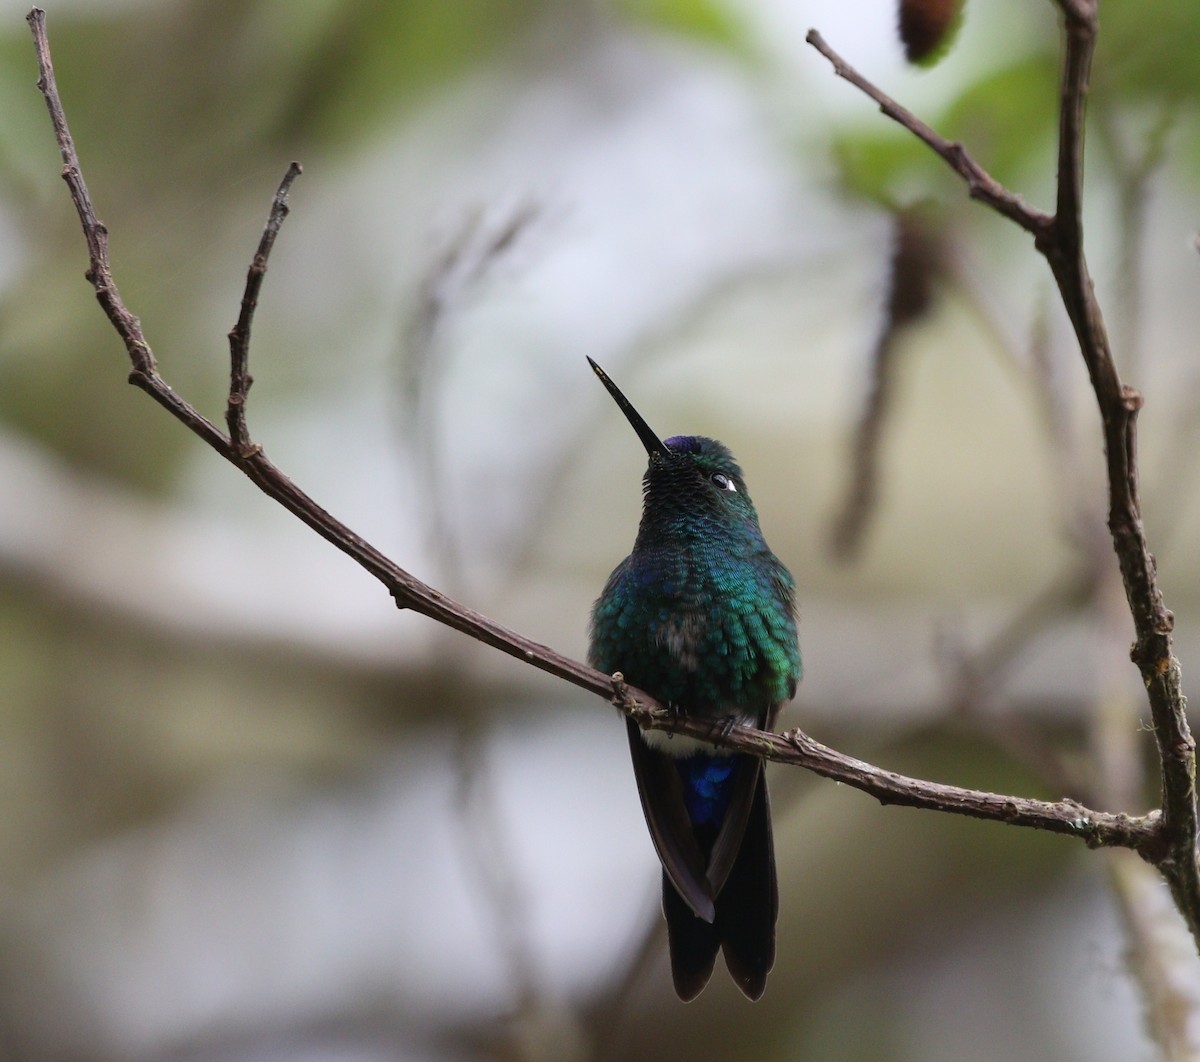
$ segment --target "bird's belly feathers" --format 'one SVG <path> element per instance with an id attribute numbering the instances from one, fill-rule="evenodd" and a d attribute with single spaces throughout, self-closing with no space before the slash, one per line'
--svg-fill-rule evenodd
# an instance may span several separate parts
<path id="1" fill-rule="evenodd" d="M 594 608 L 589 661 L 605 673 L 621 672 L 628 684 L 642 689 L 686 718 L 766 726 L 776 707 L 792 696 L 799 668 L 793 612 L 775 568 L 759 570 L 740 563 L 720 567 L 709 560 L 702 565 L 690 553 L 633 554 L 615 570 Z M 647 744 L 674 757 L 690 756 L 699 751 L 713 752 L 712 744 L 650 730 L 642 735 Z"/>

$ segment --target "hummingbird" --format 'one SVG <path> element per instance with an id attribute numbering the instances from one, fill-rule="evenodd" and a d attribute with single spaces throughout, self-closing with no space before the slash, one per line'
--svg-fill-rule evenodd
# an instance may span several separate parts
<path id="1" fill-rule="evenodd" d="M 632 553 L 611 573 L 591 615 L 589 662 L 595 669 L 622 677 L 683 717 L 713 721 L 714 728 L 743 724 L 771 730 L 782 704 L 793 697 L 801 672 L 792 575 L 767 546 L 740 468 L 726 445 L 704 436 L 676 436 L 661 440 L 603 370 L 589 357 L 588 362 L 632 427 L 649 455 L 643 482 L 643 510 Z M 647 825 L 662 867 L 662 898 L 675 991 L 684 1002 L 695 998 L 708 983 L 719 950 L 737 986 L 751 1000 L 760 998 L 774 962 L 778 896 L 768 792 L 761 759 L 689 738 L 641 728 L 629 717 L 626 722 L 634 772 Z"/>

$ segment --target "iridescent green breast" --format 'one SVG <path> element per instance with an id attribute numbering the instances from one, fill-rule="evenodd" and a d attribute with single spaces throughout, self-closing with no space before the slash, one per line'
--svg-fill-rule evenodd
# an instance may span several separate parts
<path id="1" fill-rule="evenodd" d="M 710 717 L 740 715 L 761 725 L 768 710 L 792 697 L 801 669 L 793 607 L 793 581 L 786 569 L 764 546 L 741 558 L 721 549 L 638 550 L 613 572 L 593 612 L 590 660 L 600 671 L 621 671 L 628 682 L 691 714 Z"/>

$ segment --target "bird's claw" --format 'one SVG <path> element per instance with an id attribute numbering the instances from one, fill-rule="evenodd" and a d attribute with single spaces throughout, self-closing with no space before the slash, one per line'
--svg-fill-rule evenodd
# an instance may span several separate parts
<path id="1" fill-rule="evenodd" d="M 611 703 L 618 708 L 625 708 L 628 699 L 627 686 L 622 672 L 618 671 L 611 674 L 612 688 L 612 692 Z"/>

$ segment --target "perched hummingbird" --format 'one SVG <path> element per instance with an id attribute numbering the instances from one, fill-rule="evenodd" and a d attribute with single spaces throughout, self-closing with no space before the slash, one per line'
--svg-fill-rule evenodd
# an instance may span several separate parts
<path id="1" fill-rule="evenodd" d="M 623 677 L 681 715 L 724 725 L 740 723 L 770 730 L 782 704 L 793 696 L 801 671 L 794 606 L 794 579 L 766 544 L 739 466 L 723 443 L 701 436 L 677 436 L 661 441 L 602 369 L 589 358 L 590 365 L 623 412 L 650 456 L 643 480 L 643 511 L 633 552 L 613 571 L 593 609 L 589 661 L 598 670 Z M 739 989 L 752 1000 L 761 996 L 774 961 L 778 897 L 767 787 L 760 758 L 724 751 L 700 741 L 642 729 L 626 719 L 633 764 L 646 822 L 663 868 L 662 896 L 675 990 L 684 1002 L 695 998 L 707 984 L 719 949 Z"/>

